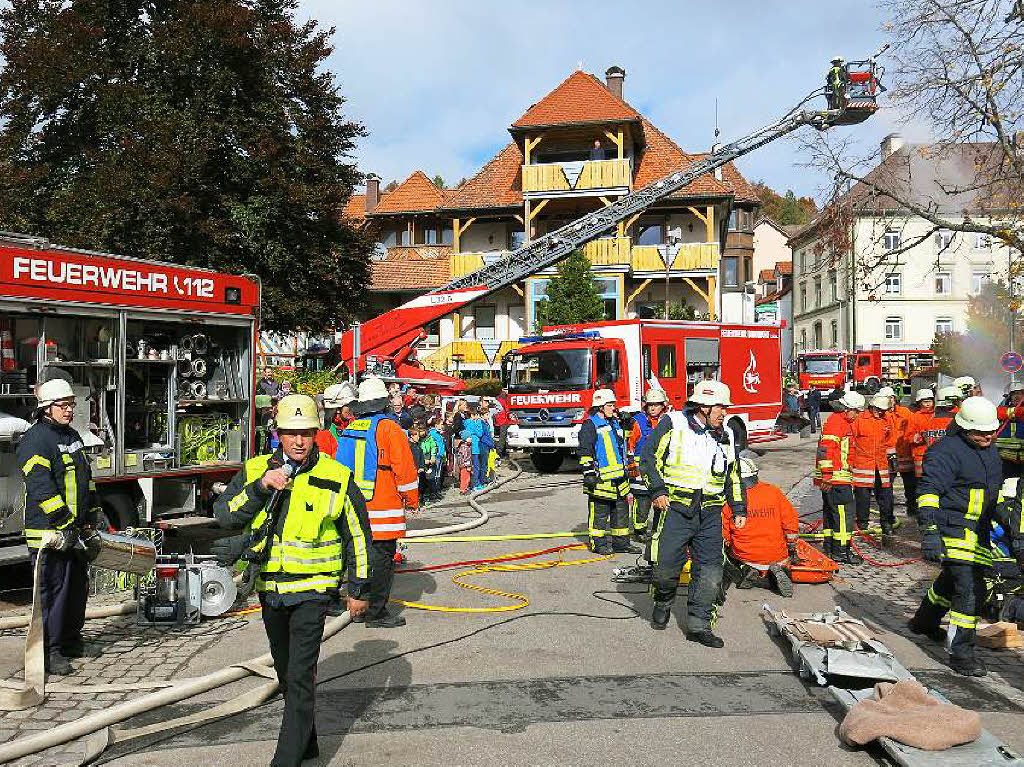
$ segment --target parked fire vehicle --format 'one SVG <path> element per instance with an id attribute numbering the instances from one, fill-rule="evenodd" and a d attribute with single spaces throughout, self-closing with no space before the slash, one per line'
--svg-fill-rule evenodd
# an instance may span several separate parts
<path id="1" fill-rule="evenodd" d="M 892 386 L 900 397 L 909 394 L 912 388 L 912 379 L 931 373 L 935 364 L 933 350 L 914 346 L 891 346 L 874 345 L 870 348 L 851 353 L 837 350 L 814 350 L 797 353 L 799 386 L 802 392 L 808 391 L 812 385 L 822 390 L 832 390 L 839 392 L 851 388 L 871 394 L 883 386 Z"/>
<path id="2" fill-rule="evenodd" d="M 228 480 L 254 452 L 254 353 L 261 287 L 255 278 L 60 247 L 32 237 L 0 236 L 0 490 L 0 564 L 28 558 L 23 539 L 24 484 L 13 454 L 18 438 L 29 426 L 35 404 L 34 387 L 38 380 L 58 376 L 69 378 L 78 400 L 73 425 L 86 444 L 107 524 L 113 528 L 206 515 L 212 484 Z"/>
<path id="3" fill-rule="evenodd" d="M 812 385 L 821 390 L 843 390 L 847 379 L 847 352 L 836 350 L 814 350 L 797 353 L 797 361 L 798 385 L 802 392 L 808 391 Z"/>
<path id="4" fill-rule="evenodd" d="M 594 392 L 601 388 L 613 389 L 622 410 L 639 411 L 644 393 L 651 388 L 664 388 L 672 407 L 682 410 L 695 384 L 704 379 L 719 379 L 730 386 L 733 405 L 727 418 L 742 443 L 772 440 L 781 406 L 781 370 L 780 325 L 739 325 L 704 322 L 646 320 L 635 319 L 546 328 L 542 336 L 523 339 L 526 344 L 506 356 L 503 371 L 513 424 L 508 429 L 507 446 L 529 452 L 538 471 L 557 471 L 565 457 L 577 450 L 579 427 L 587 415 Z"/>

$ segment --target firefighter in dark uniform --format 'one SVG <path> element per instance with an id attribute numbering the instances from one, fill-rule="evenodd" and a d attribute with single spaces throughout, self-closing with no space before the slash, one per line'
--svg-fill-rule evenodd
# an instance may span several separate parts
<path id="1" fill-rule="evenodd" d="M 38 403 L 35 424 L 20 438 L 15 456 L 25 478 L 25 535 L 34 568 L 37 557 L 42 556 L 40 589 L 46 648 L 46 671 L 61 676 L 73 672 L 68 658 L 95 657 L 99 654 L 95 647 L 86 644 L 82 637 L 88 591 L 87 560 L 79 536 L 97 510 L 95 486 L 81 436 L 71 425 L 76 404 L 73 388 L 65 379 L 58 378 L 40 383 L 37 388 Z"/>
<path id="2" fill-rule="evenodd" d="M 615 393 L 608 389 L 598 389 L 593 396 L 591 414 L 583 423 L 579 432 L 579 459 L 583 474 L 585 492 L 588 496 L 590 547 L 598 554 L 627 553 L 639 553 L 641 549 L 630 542 L 630 525 L 626 499 L 629 493 L 629 483 L 626 464 L 626 435 L 616 415 Z"/>
<path id="3" fill-rule="evenodd" d="M 262 615 L 285 705 L 283 718 L 272 766 L 289 767 L 319 754 L 314 723 L 315 673 L 327 612 L 337 601 L 342 572 L 347 569 L 347 609 L 353 617 L 363 614 L 367 607 L 364 595 L 370 577 L 369 556 L 371 533 L 364 499 L 353 481 L 351 471 L 330 457 L 319 453 L 315 441 L 320 424 L 315 401 L 304 395 L 289 395 L 278 403 L 278 428 L 282 446 L 273 454 L 249 459 L 215 503 L 214 510 L 220 527 L 246 530 L 245 535 L 224 539 L 211 549 L 223 564 L 263 554 L 255 587 L 259 593 Z"/>
<path id="4" fill-rule="evenodd" d="M 952 669 L 965 676 L 985 676 L 987 669 L 974 653 L 978 615 L 986 595 L 985 570 L 993 564 L 990 543 L 991 523 L 1002 485 L 1001 461 L 994 443 L 999 426 L 995 405 L 981 397 L 968 397 L 954 418 L 960 431 L 944 436 L 925 453 L 923 475 L 918 487 L 919 523 L 923 528 L 922 552 L 927 555 L 941 554 L 942 569 L 909 624 L 911 631 L 945 642 Z M 942 632 L 939 623 L 948 611 L 948 632 Z"/>
<path id="5" fill-rule="evenodd" d="M 659 631 L 667 626 L 688 546 L 693 563 L 693 575 L 688 593 L 686 638 L 712 648 L 721 648 L 725 642 L 713 632 L 717 616 L 715 603 L 720 593 L 724 566 L 722 512 L 724 504 L 728 501 L 735 521 L 746 517 L 746 495 L 741 483 L 735 434 L 723 421 L 731 401 L 729 386 L 717 381 L 705 380 L 696 385 L 684 411 L 670 413 L 659 422 L 646 444 L 643 464 L 653 507 L 661 514 L 652 539 L 654 566 L 651 594 L 654 601 L 651 626 Z"/>
<path id="6" fill-rule="evenodd" d="M 826 95 L 828 103 L 830 109 L 836 110 L 844 108 L 847 82 L 847 75 L 844 58 L 837 56 L 830 61 L 832 65 L 826 74 Z"/>

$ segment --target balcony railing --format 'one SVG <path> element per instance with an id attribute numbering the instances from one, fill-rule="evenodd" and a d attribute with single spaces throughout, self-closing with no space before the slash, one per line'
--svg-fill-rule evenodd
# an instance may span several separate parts
<path id="1" fill-rule="evenodd" d="M 718 243 L 687 243 L 681 245 L 671 264 L 671 271 L 713 271 L 718 269 L 720 253 Z M 665 272 L 665 265 L 662 254 L 665 246 L 634 246 L 632 250 L 631 265 L 634 272 Z"/>
<path id="2" fill-rule="evenodd" d="M 600 238 L 586 243 L 583 248 L 583 254 L 596 266 L 628 265 L 630 261 L 630 254 L 631 242 L 629 238 Z"/>
<path id="3" fill-rule="evenodd" d="M 521 345 L 518 341 L 507 340 L 501 341 L 496 351 L 491 346 L 490 350 L 494 353 L 493 359 L 489 359 L 488 353 L 484 348 L 483 343 L 478 340 L 466 339 L 451 342 L 439 348 L 431 354 L 422 357 L 419 361 L 426 368 L 442 372 L 452 371 L 457 368 L 462 369 L 469 366 L 476 368 L 482 366 L 494 369 L 500 368 L 502 358 L 510 351 L 517 348 Z M 458 367 L 453 358 L 458 355 Z"/>
<path id="4" fill-rule="evenodd" d="M 631 187 L 631 174 L 630 161 L 626 159 L 597 160 L 574 162 L 522 165 L 522 187 L 524 193 L 539 192 L 560 192 L 587 191 L 607 189 L 627 188 Z"/>
<path id="5" fill-rule="evenodd" d="M 478 270 L 484 266 L 494 263 L 507 256 L 509 251 L 505 250 L 498 251 L 453 253 L 451 257 L 451 265 L 450 269 L 452 279 L 460 277 Z"/>

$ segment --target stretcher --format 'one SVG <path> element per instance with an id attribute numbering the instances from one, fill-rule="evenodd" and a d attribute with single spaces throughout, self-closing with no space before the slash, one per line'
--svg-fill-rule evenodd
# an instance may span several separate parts
<path id="1" fill-rule="evenodd" d="M 838 607 L 831 613 L 790 614 L 763 604 L 762 617 L 770 635 L 782 638 L 789 643 L 792 663 L 801 677 L 826 688 L 830 695 L 847 711 L 860 700 L 872 698 L 876 682 L 894 682 L 915 678 L 878 638 L 873 630 Z M 878 742 L 890 758 L 902 767 L 1024 767 L 1024 758 L 983 728 L 977 740 L 942 751 L 927 751 L 915 748 L 886 737 L 879 738 Z M 941 693 L 929 688 L 928 693 L 942 703 L 950 703 Z"/>

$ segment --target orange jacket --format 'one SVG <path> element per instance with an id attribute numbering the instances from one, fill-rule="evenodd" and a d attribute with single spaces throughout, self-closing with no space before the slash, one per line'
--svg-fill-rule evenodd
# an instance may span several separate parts
<path id="1" fill-rule="evenodd" d="M 795 509 L 778 487 L 767 483 L 759 483 L 747 490 L 747 509 L 746 520 L 740 528 L 735 524 L 728 504 L 723 509 L 723 536 L 726 547 L 733 557 L 747 563 L 766 565 L 777 563 L 787 558 L 789 545 L 796 545 L 798 530 L 798 520 Z"/>
<path id="2" fill-rule="evenodd" d="M 908 433 L 912 431 L 916 413 L 902 405 L 897 404 L 886 414 L 890 421 L 892 432 L 893 445 L 897 458 L 897 464 L 899 472 L 908 472 L 913 470 L 913 460 L 910 442 L 907 439 Z"/>
<path id="3" fill-rule="evenodd" d="M 923 474 L 923 461 L 927 449 L 945 434 L 948 427 L 952 420 L 952 415 L 940 415 L 934 412 L 928 413 L 920 413 L 916 414 L 913 431 L 910 435 L 915 474 L 919 479 Z"/>
<path id="4" fill-rule="evenodd" d="M 852 424 L 844 413 L 836 412 L 829 416 L 822 428 L 818 446 L 814 475 L 814 483 L 819 486 L 831 484 L 842 485 L 849 485 L 853 482 L 850 466 L 850 454 L 852 438 Z"/>
<path id="5" fill-rule="evenodd" d="M 876 471 L 881 479 L 882 485 L 886 487 L 891 486 L 891 478 L 889 470 L 888 456 L 894 448 L 893 420 L 887 413 L 879 417 L 875 417 L 870 410 L 865 410 L 853 422 L 853 436 L 851 450 L 851 467 L 854 485 L 861 487 L 874 487 Z"/>
<path id="6" fill-rule="evenodd" d="M 366 503 L 374 540 L 387 540 L 405 537 L 406 531 L 405 508 L 417 509 L 419 504 L 419 477 L 407 435 L 395 421 L 385 417 L 378 424 L 375 435 L 378 453 L 376 476 L 373 495 Z"/>

